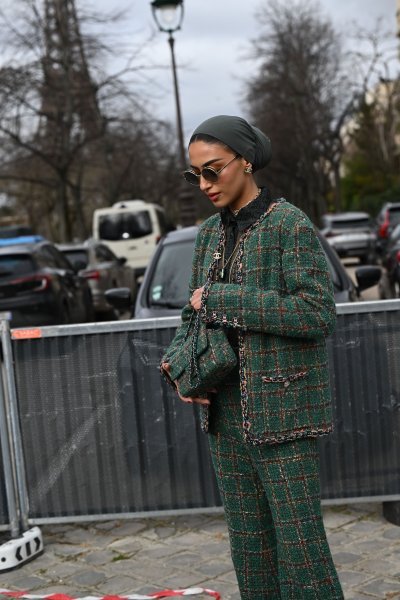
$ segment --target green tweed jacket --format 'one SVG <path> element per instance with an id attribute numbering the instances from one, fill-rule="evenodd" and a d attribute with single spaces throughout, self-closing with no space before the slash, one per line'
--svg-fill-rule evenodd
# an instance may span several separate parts
<path id="1" fill-rule="evenodd" d="M 332 428 L 329 376 L 325 338 L 335 329 L 336 313 L 331 280 L 325 256 L 312 224 L 302 211 L 285 200 L 276 202 L 242 237 L 231 271 L 229 283 L 212 283 L 203 320 L 238 329 L 240 385 L 244 437 L 250 443 L 255 444 L 280 442 L 328 433 Z M 219 214 L 206 220 L 199 229 L 195 247 L 191 284 L 191 292 L 205 283 L 210 265 L 222 247 L 224 236 Z M 184 337 L 188 327 L 192 309 L 189 303 L 182 311 L 182 324 L 163 358 L 167 361 Z"/>

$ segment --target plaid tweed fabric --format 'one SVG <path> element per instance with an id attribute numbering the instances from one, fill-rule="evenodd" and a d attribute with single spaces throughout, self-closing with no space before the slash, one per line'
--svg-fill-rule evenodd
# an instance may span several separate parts
<path id="1" fill-rule="evenodd" d="M 240 382 L 243 432 L 246 440 L 253 444 L 272 443 L 327 433 L 332 429 L 329 384 L 325 338 L 334 328 L 336 316 L 332 285 L 324 253 L 316 235 L 312 224 L 303 212 L 286 201 L 280 201 L 247 230 L 239 246 L 239 251 L 232 267 L 230 283 L 212 283 L 204 317 L 208 321 L 237 329 L 239 333 Z M 191 285 L 191 291 L 203 285 L 210 265 L 223 237 L 219 215 L 213 215 L 200 228 L 195 249 Z M 163 359 L 167 361 L 185 337 L 192 311 L 188 304 L 182 312 L 182 325 Z M 203 409 L 204 430 L 208 421 L 207 409 Z"/>
<path id="2" fill-rule="evenodd" d="M 231 378 L 223 390 L 214 397 L 210 415 L 210 433 L 209 438 L 214 467 L 224 504 L 229 531 L 232 557 L 237 577 L 242 600 L 342 600 L 343 596 L 326 538 L 320 507 L 319 465 L 316 439 L 309 438 L 278 444 L 251 445 L 244 441 L 241 429 L 240 395 L 237 379 Z"/>
<path id="3" fill-rule="evenodd" d="M 200 328 L 197 337 L 194 331 L 177 350 L 175 355 L 169 356 L 170 370 L 169 376 L 172 381 L 176 381 L 180 392 L 184 396 L 206 394 L 208 389 L 214 386 L 225 377 L 227 373 L 235 366 L 237 361 L 235 353 L 228 341 L 225 333 L 221 328 L 214 330 L 207 330 L 206 325 L 199 320 Z M 192 357 L 194 349 L 196 360 Z M 197 378 L 197 371 L 200 376 Z"/>

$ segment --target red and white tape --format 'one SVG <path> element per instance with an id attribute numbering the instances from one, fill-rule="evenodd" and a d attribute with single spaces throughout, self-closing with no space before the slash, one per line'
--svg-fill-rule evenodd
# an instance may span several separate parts
<path id="1" fill-rule="evenodd" d="M 8 598 L 32 600 L 117 600 L 150 600 L 156 598 L 160 599 L 170 597 L 191 596 L 204 594 L 214 598 L 217 600 L 221 600 L 221 596 L 218 592 L 204 588 L 186 588 L 186 589 L 158 591 L 148 595 L 142 595 L 138 594 L 119 596 L 120 595 L 94 596 L 88 596 L 81 598 L 74 598 L 68 595 L 62 594 L 40 595 L 31 594 L 26 592 L 5 590 L 0 589 L 0 596 L 4 596 Z"/>

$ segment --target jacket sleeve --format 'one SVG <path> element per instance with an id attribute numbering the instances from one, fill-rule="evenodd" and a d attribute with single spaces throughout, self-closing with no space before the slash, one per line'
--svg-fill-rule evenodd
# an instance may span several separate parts
<path id="1" fill-rule="evenodd" d="M 309 338 L 320 338 L 328 335 L 333 331 L 336 320 L 336 311 L 333 293 L 333 288 L 325 254 L 311 223 L 305 215 L 292 221 L 292 227 L 286 227 L 280 236 L 282 248 L 281 263 L 283 283 L 282 290 L 270 290 L 252 286 L 233 284 L 212 284 L 208 298 L 205 317 L 208 321 L 217 322 L 230 326 L 282 336 Z"/>

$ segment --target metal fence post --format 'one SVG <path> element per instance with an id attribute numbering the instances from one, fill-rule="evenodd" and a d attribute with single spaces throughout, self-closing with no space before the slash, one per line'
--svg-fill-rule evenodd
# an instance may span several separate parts
<path id="1" fill-rule="evenodd" d="M 29 529 L 28 516 L 29 508 L 24 459 L 22 445 L 22 440 L 18 416 L 16 387 L 14 373 L 14 364 L 13 360 L 10 336 L 10 329 L 8 321 L 0 321 L 1 344 L 3 355 L 3 373 L 4 375 L 2 388 L 5 392 L 4 397 L 5 411 L 9 432 L 11 451 L 11 455 L 14 460 L 15 480 L 19 506 L 19 516 L 20 524 L 24 530 Z"/>
<path id="2" fill-rule="evenodd" d="M 29 529 L 28 518 L 28 495 L 26 482 L 25 465 L 22 446 L 22 438 L 19 423 L 15 377 L 10 335 L 9 321 L 1 320 L 0 325 L 2 360 L 0 372 L 0 431 L 6 483 L 6 491 L 12 539 L 0 546 L 0 572 L 9 571 L 34 558 L 43 552 L 43 541 L 41 531 L 37 526 Z"/>
<path id="3" fill-rule="evenodd" d="M 0 440 L 2 453 L 5 485 L 7 504 L 11 535 L 15 539 L 19 534 L 19 510 L 17 502 L 16 489 L 10 440 L 9 429 L 9 425 L 5 403 L 3 372 L 4 364 L 3 362 L 0 371 Z"/>

